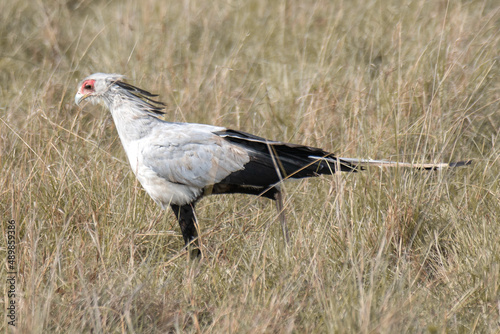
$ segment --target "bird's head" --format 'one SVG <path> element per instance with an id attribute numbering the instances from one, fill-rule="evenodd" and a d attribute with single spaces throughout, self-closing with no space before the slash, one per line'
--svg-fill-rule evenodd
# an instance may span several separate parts
<path id="1" fill-rule="evenodd" d="M 93 103 L 102 102 L 111 110 L 113 101 L 118 100 L 122 102 L 127 101 L 137 109 L 144 112 L 159 115 L 163 114 L 164 103 L 151 99 L 158 96 L 147 91 L 126 83 L 123 75 L 117 74 L 94 73 L 81 81 L 78 86 L 78 90 L 75 96 L 75 102 L 78 106 L 83 100 L 87 100 Z"/>
<path id="2" fill-rule="evenodd" d="M 124 76 L 122 75 L 116 74 L 94 73 L 81 81 L 78 86 L 78 90 L 75 96 L 75 102 L 77 105 L 84 100 L 88 100 L 94 103 L 103 101 L 102 102 L 106 101 L 110 90 L 113 85 L 118 82 L 123 80 Z"/>

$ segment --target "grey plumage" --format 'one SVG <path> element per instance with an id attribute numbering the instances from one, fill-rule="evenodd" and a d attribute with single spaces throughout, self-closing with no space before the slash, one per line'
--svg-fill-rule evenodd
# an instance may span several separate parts
<path id="1" fill-rule="evenodd" d="M 285 237 L 288 240 L 279 183 L 284 179 L 312 177 L 322 174 L 333 174 L 336 170 L 354 172 L 364 169 L 365 165 L 410 167 L 422 169 L 440 169 L 465 165 L 471 162 L 412 165 L 414 164 L 387 161 L 344 158 L 336 157 L 330 153 L 318 148 L 272 141 L 246 133 L 215 126 L 200 124 L 167 122 L 156 117 L 163 113 L 163 103 L 155 100 L 156 95 L 125 82 L 122 75 L 97 73 L 81 80 L 75 99 L 76 105 L 85 100 L 103 103 L 111 112 L 117 131 L 134 173 L 148 194 L 163 208 L 170 206 L 178 218 L 186 246 L 197 238 L 197 224 L 194 212 L 195 203 L 206 194 L 239 193 L 259 195 L 276 200 Z"/>

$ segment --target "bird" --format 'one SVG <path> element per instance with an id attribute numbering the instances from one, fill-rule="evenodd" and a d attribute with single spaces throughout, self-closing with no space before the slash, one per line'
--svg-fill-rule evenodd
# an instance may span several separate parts
<path id="1" fill-rule="evenodd" d="M 135 176 L 152 199 L 164 209 L 170 206 L 178 221 L 184 241 L 185 247 L 194 258 L 201 255 L 198 243 L 198 223 L 195 213 L 195 205 L 202 198 L 208 195 L 239 193 L 260 196 L 275 201 L 282 230 L 287 245 L 289 237 L 283 205 L 282 182 L 287 179 L 301 179 L 327 174 L 331 175 L 338 171 L 347 172 L 359 172 L 368 166 L 407 167 L 425 170 L 433 170 L 470 165 L 470 160 L 451 163 L 438 163 L 418 164 L 381 160 L 343 158 L 319 148 L 270 140 L 241 131 L 213 125 L 167 121 L 162 119 L 167 105 L 157 100 L 158 95 L 130 84 L 122 74 L 94 73 L 79 82 L 74 104 L 79 105 L 84 101 L 102 104 L 110 111 L 119 137 Z"/>

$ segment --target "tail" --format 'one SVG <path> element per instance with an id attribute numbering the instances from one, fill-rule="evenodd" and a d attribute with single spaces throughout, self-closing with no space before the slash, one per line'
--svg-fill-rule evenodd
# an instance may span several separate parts
<path id="1" fill-rule="evenodd" d="M 400 167 L 417 169 L 422 170 L 440 170 L 470 165 L 472 162 L 472 160 L 463 161 L 447 163 L 413 163 L 379 160 L 365 159 L 343 158 L 344 157 L 333 158 L 325 157 L 327 158 L 310 156 L 310 158 L 315 158 L 321 160 L 325 160 L 331 163 L 338 163 L 342 166 L 348 166 L 353 168 L 356 170 L 363 169 L 367 166 L 382 167 Z"/>

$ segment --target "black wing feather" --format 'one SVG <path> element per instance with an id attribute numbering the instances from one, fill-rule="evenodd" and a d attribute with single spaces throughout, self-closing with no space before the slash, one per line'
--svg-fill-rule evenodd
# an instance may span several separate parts
<path id="1" fill-rule="evenodd" d="M 359 168 L 352 164 L 343 162 L 338 162 L 334 155 L 319 148 L 267 140 L 257 136 L 243 132 L 234 130 L 226 130 L 214 133 L 232 143 L 244 147 L 249 154 L 250 160 L 242 170 L 234 172 L 224 179 L 221 183 L 226 184 L 236 184 L 260 187 L 267 187 L 277 183 L 283 179 L 288 178 L 302 178 L 313 177 L 323 174 L 332 174 L 340 167 L 341 171 L 355 172 Z M 313 157 L 329 158 L 330 162 L 322 159 L 312 158 Z"/>

